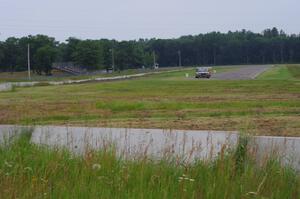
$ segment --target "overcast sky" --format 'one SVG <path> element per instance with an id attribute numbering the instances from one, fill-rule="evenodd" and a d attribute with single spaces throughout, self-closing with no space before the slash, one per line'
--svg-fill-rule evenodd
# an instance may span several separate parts
<path id="1" fill-rule="evenodd" d="M 175 38 L 184 35 L 192 35 L 214 31 L 226 32 L 230 30 L 234 31 L 244 29 L 260 32 L 264 29 L 270 27 L 277 27 L 284 30 L 288 33 L 300 33 L 300 0 L 0 0 L 0 40 L 4 40 L 10 36 L 15 36 L 19 37 L 23 36 L 39 34 L 46 34 L 54 37 L 58 40 L 63 41 L 70 36 L 74 36 L 83 39 L 95 39 L 104 38 L 122 40 L 145 38 Z"/>

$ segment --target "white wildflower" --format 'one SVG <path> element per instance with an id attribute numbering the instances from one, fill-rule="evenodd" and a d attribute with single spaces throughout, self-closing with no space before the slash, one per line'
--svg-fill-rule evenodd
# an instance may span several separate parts
<path id="1" fill-rule="evenodd" d="M 99 164 L 93 164 L 92 168 L 93 170 L 97 170 L 101 169 L 101 165 Z"/>
<path id="2" fill-rule="evenodd" d="M 32 171 L 32 168 L 30 167 L 25 167 L 24 170 L 27 171 Z"/>
<path id="3" fill-rule="evenodd" d="M 12 167 L 12 163 L 11 165 L 10 163 L 6 161 L 5 160 L 4 165 L 10 168 Z"/>
<path id="4" fill-rule="evenodd" d="M 245 195 L 259 195 L 255 192 L 249 192 Z"/>
<path id="5" fill-rule="evenodd" d="M 41 178 L 41 181 L 45 183 L 46 183 L 48 182 L 49 181 L 43 178 Z"/>

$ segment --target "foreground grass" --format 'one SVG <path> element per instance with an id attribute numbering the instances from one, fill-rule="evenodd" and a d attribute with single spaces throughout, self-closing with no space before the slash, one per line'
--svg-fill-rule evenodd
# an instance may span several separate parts
<path id="1" fill-rule="evenodd" d="M 255 134 L 272 135 L 287 135 L 300 136 L 300 81 L 296 79 L 281 79 L 232 81 L 210 80 L 195 80 L 192 75 L 193 71 L 181 71 L 160 74 L 133 80 L 58 86 L 48 86 L 25 88 L 16 88 L 13 92 L 0 92 L 0 124 L 18 124 L 65 125 L 119 127 L 152 128 L 202 130 L 238 130 L 246 128 L 248 132 Z M 191 74 L 187 79 L 186 73 Z"/>
<path id="2" fill-rule="evenodd" d="M 0 198 L 121 198 L 189 198 L 224 199 L 239 198 L 250 199 L 257 198 L 284 199 L 282 198 L 296 199 L 300 198 L 300 178 L 296 172 L 291 169 L 282 167 L 276 160 L 266 160 L 261 167 L 257 166 L 251 156 L 244 151 L 246 145 L 241 144 L 234 152 L 222 152 L 215 161 L 201 161 L 191 164 L 184 164 L 178 160 L 171 159 L 156 161 L 143 157 L 134 161 L 118 159 L 113 150 L 107 150 L 96 152 L 90 151 L 81 156 L 75 156 L 65 150 L 51 149 L 30 144 L 30 136 L 23 135 L 20 139 L 6 146 L 0 145 Z"/>

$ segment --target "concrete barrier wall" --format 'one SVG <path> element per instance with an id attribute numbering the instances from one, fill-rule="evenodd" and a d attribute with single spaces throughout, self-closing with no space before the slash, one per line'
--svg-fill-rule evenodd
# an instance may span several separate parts
<path id="1" fill-rule="evenodd" d="M 4 83 L 0 84 L 0 92 L 3 91 L 10 91 L 14 88 L 13 87 L 11 83 Z"/>
<path id="2" fill-rule="evenodd" d="M 61 126 L 47 126 L 25 127 L 18 126 L 2 125 L 0 128 L 0 143 L 4 141 L 6 137 L 11 137 L 25 130 L 32 130 L 31 143 L 46 145 L 51 147 L 66 148 L 75 153 L 82 154 L 89 150 L 93 150 L 108 149 L 113 146 L 116 150 L 117 154 L 125 158 L 133 158 L 141 156 L 156 158 L 172 157 L 179 158 L 183 161 L 190 162 L 200 159 L 205 160 L 211 160 L 218 156 L 220 152 L 229 149 L 233 149 L 238 145 L 239 136 L 237 132 L 215 131 L 195 131 L 173 130 L 149 129 L 104 128 L 73 127 Z M 280 159 L 282 164 L 290 166 L 300 171 L 300 138 L 296 138 L 259 136 L 249 138 L 248 151 L 254 155 L 259 163 L 264 163 L 265 160 L 273 156 Z"/>

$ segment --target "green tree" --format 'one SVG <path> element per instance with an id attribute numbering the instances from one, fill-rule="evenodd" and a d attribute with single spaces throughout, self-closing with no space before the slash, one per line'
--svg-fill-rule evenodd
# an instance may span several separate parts
<path id="1" fill-rule="evenodd" d="M 0 42 L 0 71 L 4 71 L 5 70 L 4 65 L 4 61 L 3 63 L 4 59 L 4 49 L 3 42 Z"/>
<path id="2" fill-rule="evenodd" d="M 149 67 L 153 66 L 153 54 L 150 52 L 144 52 L 143 57 L 143 64 L 145 67 Z"/>
<path id="3" fill-rule="evenodd" d="M 76 46 L 75 50 L 72 55 L 72 59 L 74 60 L 76 64 L 89 70 L 100 69 L 103 65 L 103 50 L 101 44 L 98 42 L 90 40 L 83 40 L 85 41 L 80 41 Z"/>
<path id="4" fill-rule="evenodd" d="M 43 71 L 46 75 L 50 75 L 51 73 L 52 67 L 52 63 L 54 62 L 56 54 L 56 49 L 50 46 L 43 46 L 37 50 L 35 55 L 34 57 L 36 66 L 36 72 L 41 75 Z"/>
<path id="5" fill-rule="evenodd" d="M 275 28 L 265 30 L 261 33 L 254 33 L 250 31 L 244 30 L 226 33 L 214 32 L 204 34 L 183 36 L 176 39 L 142 39 L 131 41 L 120 41 L 104 39 L 98 40 L 81 40 L 71 37 L 66 42 L 60 43 L 53 38 L 45 35 L 39 35 L 16 38 L 12 37 L 3 42 L 0 42 L 0 70 L 7 71 L 26 70 L 27 66 L 27 45 L 30 44 L 32 70 L 41 73 L 45 70 L 41 60 L 37 60 L 35 55 L 40 48 L 47 46 L 57 51 L 54 62 L 74 62 L 78 65 L 90 70 L 112 67 L 112 54 L 110 50 L 114 49 L 115 64 L 117 69 L 140 68 L 142 65 L 147 66 L 152 66 L 153 62 L 152 52 L 155 51 L 156 59 L 160 66 L 178 66 L 178 51 L 181 51 L 183 65 L 191 65 L 250 64 L 289 63 L 296 63 L 300 62 L 300 35 L 293 34 L 289 35 Z"/>
<path id="6" fill-rule="evenodd" d="M 20 53 L 19 46 L 19 39 L 18 39 L 14 37 L 10 37 L 5 41 L 3 45 L 4 53 L 4 58 L 3 63 L 6 68 L 3 70 L 8 71 L 14 72 L 16 68 L 16 63 Z"/>

